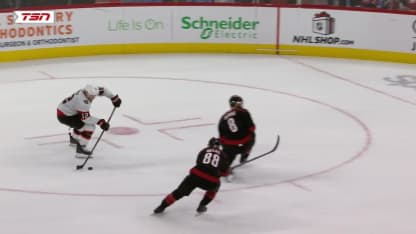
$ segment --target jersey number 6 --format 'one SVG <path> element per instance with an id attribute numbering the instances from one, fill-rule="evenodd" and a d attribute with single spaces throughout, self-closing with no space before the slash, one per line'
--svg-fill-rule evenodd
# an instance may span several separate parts
<path id="1" fill-rule="evenodd" d="M 231 132 L 233 132 L 234 133 L 239 131 L 237 130 L 239 130 L 234 118 L 229 118 L 228 120 L 227 118 L 227 123 L 229 128 Z"/>

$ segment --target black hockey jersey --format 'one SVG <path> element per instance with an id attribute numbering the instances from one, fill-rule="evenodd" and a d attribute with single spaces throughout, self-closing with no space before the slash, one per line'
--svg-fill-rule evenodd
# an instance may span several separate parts
<path id="1" fill-rule="evenodd" d="M 233 108 L 224 114 L 221 118 L 219 122 L 218 127 L 220 138 L 221 143 L 227 145 L 237 145 L 244 144 L 248 142 L 253 139 L 255 131 L 255 125 L 248 110 L 240 107 L 236 108 Z"/>
<path id="2" fill-rule="evenodd" d="M 197 157 L 196 164 L 191 170 L 191 174 L 201 177 L 212 182 L 219 182 L 219 177 L 228 175 L 228 162 L 227 157 L 223 151 L 218 148 L 212 147 L 207 147 L 200 151 Z"/>

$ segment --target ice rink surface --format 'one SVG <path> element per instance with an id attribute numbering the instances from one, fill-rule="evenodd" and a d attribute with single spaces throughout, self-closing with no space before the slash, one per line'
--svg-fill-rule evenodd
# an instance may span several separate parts
<path id="1" fill-rule="evenodd" d="M 1 143 L 0 148 L 0 231 L 5 234 L 115 234 L 191 234 L 195 233 L 242 234 L 371 234 L 416 234 L 416 153 L 416 65 L 320 58 L 250 55 L 132 55 L 128 56 L 109 56 L 56 59 L 0 64 Z M 206 145 L 209 138 L 217 135 L 217 121 L 228 108 L 228 98 L 234 94 L 241 95 L 257 126 L 257 140 L 252 157 L 267 151 L 273 146 L 277 133 L 281 136 L 280 146 L 276 152 L 236 170 L 236 177 L 232 183 L 223 182 L 217 197 L 208 207 L 208 213 L 195 217 L 195 210 L 204 192 L 198 190 L 169 207 L 163 216 L 152 216 L 152 211 L 168 193 L 175 189 L 193 165 L 198 151 Z M 117 109 L 111 122 L 112 129 L 104 134 L 87 166 L 93 166 L 94 170 L 75 171 L 76 165 L 84 161 L 74 158 L 74 148 L 69 147 L 67 129 L 56 120 L 56 107 L 60 101 L 88 83 L 102 85 L 119 94 L 123 101 L 121 108 Z M 102 96 L 94 101 L 91 111 L 92 115 L 107 119 L 113 104 Z M 99 136 L 99 127 L 94 136 Z"/>

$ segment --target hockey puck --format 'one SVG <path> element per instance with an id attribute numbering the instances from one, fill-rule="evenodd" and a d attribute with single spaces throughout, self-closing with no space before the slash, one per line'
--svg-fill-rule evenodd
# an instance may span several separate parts
<path id="1" fill-rule="evenodd" d="M 89 166 L 91 167 L 88 167 L 88 170 L 93 170 L 93 167 Z"/>

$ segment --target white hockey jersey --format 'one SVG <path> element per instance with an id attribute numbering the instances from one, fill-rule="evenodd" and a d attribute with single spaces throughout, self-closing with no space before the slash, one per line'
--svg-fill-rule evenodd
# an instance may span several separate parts
<path id="1" fill-rule="evenodd" d="M 90 109 L 92 102 L 90 102 L 83 92 L 83 89 L 80 89 L 69 97 L 63 100 L 58 106 L 58 111 L 62 112 L 65 116 L 69 116 L 80 115 L 82 121 L 87 124 L 96 124 L 100 119 L 96 117 L 90 115 Z M 100 87 L 99 96 L 105 96 L 110 99 L 115 96 L 113 93 L 104 87 Z"/>

